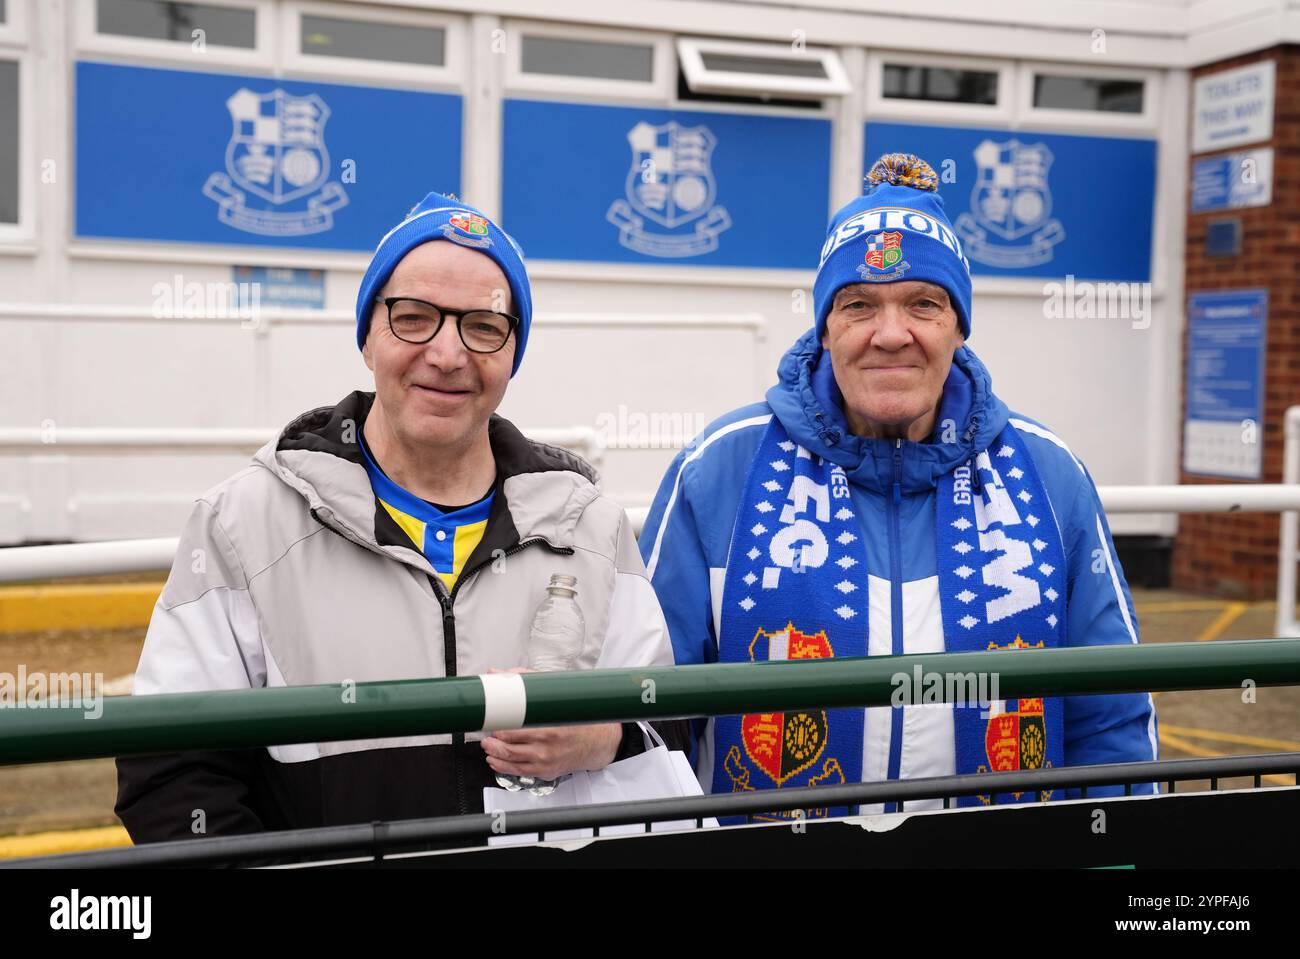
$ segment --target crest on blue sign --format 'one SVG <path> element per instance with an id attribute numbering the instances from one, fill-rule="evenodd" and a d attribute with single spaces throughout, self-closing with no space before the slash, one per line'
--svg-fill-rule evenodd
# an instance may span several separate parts
<path id="1" fill-rule="evenodd" d="M 718 235 L 732 225 L 726 209 L 715 204 L 717 188 L 710 160 L 717 140 L 706 126 L 685 127 L 674 121 L 659 125 L 640 122 L 627 133 L 632 159 L 625 180 L 625 198 L 613 202 L 606 218 L 620 229 L 620 244 L 648 255 L 663 257 L 690 257 L 718 249 Z M 664 229 L 647 229 L 647 220 Z"/>
<path id="2" fill-rule="evenodd" d="M 226 100 L 232 127 L 225 154 L 225 173 L 212 173 L 203 187 L 204 193 L 219 204 L 218 219 L 238 229 L 266 235 L 289 236 L 322 232 L 333 227 L 332 211 L 349 202 L 339 182 L 327 183 L 331 163 L 323 132 L 331 111 L 319 95 L 297 96 L 278 89 L 261 95 L 243 87 Z M 249 207 L 247 201 L 250 194 L 272 205 L 268 208 Z"/>
<path id="3" fill-rule="evenodd" d="M 960 215 L 954 225 L 963 242 L 968 258 L 992 266 L 1013 269 L 1037 265 L 1051 260 L 1054 246 L 1066 236 L 1059 220 L 1051 218 L 1052 202 L 1048 175 L 1054 157 L 1044 143 L 1024 144 L 1015 139 L 1001 142 L 986 139 L 973 151 L 977 166 L 976 181 L 971 194 L 970 211 Z"/>

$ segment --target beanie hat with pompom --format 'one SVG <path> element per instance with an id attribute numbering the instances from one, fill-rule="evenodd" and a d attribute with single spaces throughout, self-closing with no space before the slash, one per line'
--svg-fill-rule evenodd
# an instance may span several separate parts
<path id="1" fill-rule="evenodd" d="M 963 337 L 971 334 L 970 312 L 972 287 L 969 265 L 937 192 L 938 177 L 928 163 L 914 155 L 895 153 L 881 156 L 867 174 L 868 189 L 838 211 L 831 220 L 814 283 L 815 325 L 819 337 L 825 334 L 827 318 L 837 292 L 845 286 L 860 283 L 886 283 L 912 280 L 933 282 L 948 291 Z"/>

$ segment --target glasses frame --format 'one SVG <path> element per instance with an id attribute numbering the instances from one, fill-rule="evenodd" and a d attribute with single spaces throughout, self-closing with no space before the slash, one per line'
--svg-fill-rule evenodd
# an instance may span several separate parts
<path id="1" fill-rule="evenodd" d="M 475 309 L 458 311 L 450 310 L 425 300 L 408 296 L 377 297 L 374 302 L 386 306 L 389 330 L 399 341 L 416 345 L 423 345 L 432 341 L 441 330 L 448 316 L 455 317 L 457 333 L 464 347 L 469 351 L 479 355 L 491 355 L 503 349 L 520 325 L 522 320 L 512 314 L 484 309 Z M 413 341 L 405 338 L 396 333 L 392 325 L 392 304 L 401 301 L 410 301 L 432 309 L 438 312 L 439 320 L 433 331 L 425 340 Z M 474 313 L 490 313 L 507 319 L 509 328 L 506 337 L 495 350 L 482 350 L 474 348 L 466 341 L 461 324 L 465 315 Z"/>

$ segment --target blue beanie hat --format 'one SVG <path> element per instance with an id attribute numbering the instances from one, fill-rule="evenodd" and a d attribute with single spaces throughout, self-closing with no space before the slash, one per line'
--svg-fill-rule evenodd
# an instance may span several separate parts
<path id="1" fill-rule="evenodd" d="M 364 346 L 376 298 L 401 259 L 415 247 L 432 240 L 447 240 L 478 251 L 492 259 L 506 276 L 510 289 L 515 313 L 520 320 L 511 376 L 517 372 L 525 350 L 531 323 L 532 306 L 530 285 L 523 261 L 523 252 L 514 240 L 480 211 L 444 194 L 431 192 L 410 211 L 404 220 L 388 232 L 380 241 L 362 280 L 356 304 L 358 349 Z"/>
<path id="2" fill-rule="evenodd" d="M 887 154 L 877 160 L 868 174 L 869 190 L 840 209 L 831 220 L 813 288 L 818 339 L 825 333 L 826 323 L 836 292 L 847 285 L 865 282 L 878 283 L 914 280 L 933 282 L 948 291 L 963 335 L 969 337 L 971 330 L 970 310 L 972 287 L 969 265 L 959 240 L 945 214 L 934 171 L 925 161 L 909 154 Z"/>

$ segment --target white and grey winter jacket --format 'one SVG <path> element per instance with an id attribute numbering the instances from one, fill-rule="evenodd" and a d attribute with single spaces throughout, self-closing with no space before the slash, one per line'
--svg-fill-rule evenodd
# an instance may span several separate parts
<path id="1" fill-rule="evenodd" d="M 199 498 L 189 519 L 169 577 L 153 614 L 135 680 L 135 695 L 467 675 L 524 665 L 531 619 L 553 572 L 574 574 L 588 637 L 577 668 L 672 665 L 673 659 L 662 612 L 646 576 L 629 519 L 619 505 L 599 492 L 591 466 L 569 452 L 530 441 L 505 419 L 493 416 L 488 430 L 497 468 L 495 496 L 486 530 L 451 592 L 374 496 L 357 443 L 374 394 L 355 392 L 337 404 L 303 414 L 257 454 L 250 465 Z M 204 809 L 208 836 L 482 811 L 481 789 L 494 781 L 475 733 L 306 744 L 119 759 L 118 814 L 136 842 L 191 837 L 194 809 Z M 635 725 L 625 728 L 619 759 L 641 750 L 643 739 Z M 672 745 L 685 745 L 685 723 L 659 726 Z"/>

